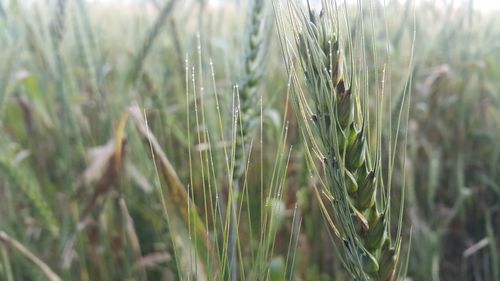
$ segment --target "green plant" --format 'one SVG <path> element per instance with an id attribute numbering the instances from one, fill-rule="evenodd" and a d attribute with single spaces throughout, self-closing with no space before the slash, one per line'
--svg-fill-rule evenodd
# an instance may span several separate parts
<path id="1" fill-rule="evenodd" d="M 234 159 L 234 168 L 232 172 L 232 196 L 234 200 L 232 203 L 229 239 L 229 246 L 228 253 L 231 267 L 230 280 L 237 280 L 237 263 L 236 242 L 237 236 L 236 223 L 236 219 L 239 215 L 238 209 L 241 185 L 244 181 L 247 169 L 247 161 L 253 137 L 252 136 L 259 123 L 260 119 L 258 114 L 259 110 L 259 105 L 256 101 L 259 97 L 256 93 L 266 65 L 265 61 L 271 33 L 270 25 L 271 19 L 269 15 L 269 9 L 263 0 L 256 0 L 250 2 L 248 26 L 244 39 L 245 47 L 239 83 L 237 85 L 237 123 L 235 136 Z"/>
<path id="2" fill-rule="evenodd" d="M 101 281 L 114 280 L 255 280 L 284 281 L 381 280 L 393 270 L 380 264 L 385 241 L 398 256 L 393 279 L 402 279 L 408 263 L 407 280 L 499 280 L 500 156 L 499 42 L 500 26 L 495 13 L 470 9 L 480 1 L 461 4 L 450 0 L 446 6 L 429 1 L 323 1 L 323 11 L 315 12 L 301 6 L 306 0 L 274 0 L 278 39 L 266 9 L 271 1 L 263 0 L 24 1 L 0 0 L 0 219 L 0 280 L 35 280 Z M 414 246 L 406 257 L 409 235 Z"/>
<path id="3" fill-rule="evenodd" d="M 287 60 L 291 79 L 295 80 L 292 86 L 295 96 L 295 107 L 298 117 L 301 121 L 301 131 L 309 146 L 309 164 L 320 176 L 324 173 L 318 195 L 320 202 L 324 200 L 323 194 L 327 194 L 323 211 L 332 229 L 341 258 L 346 270 L 355 280 L 401 280 L 404 275 L 404 268 L 401 264 L 402 235 L 401 237 L 402 215 L 399 216 L 396 236 L 390 233 L 391 211 L 391 197 L 390 172 L 387 186 L 382 179 L 384 174 L 381 161 L 382 154 L 380 126 L 380 108 L 378 106 L 374 121 L 370 119 L 368 106 L 370 91 L 359 76 L 364 75 L 364 70 L 355 69 L 354 57 L 363 55 L 353 50 L 354 38 L 348 37 L 341 41 L 339 21 L 340 13 L 338 8 L 332 4 L 325 3 L 321 13 L 317 14 L 309 5 L 306 13 L 294 4 L 288 4 L 287 8 L 281 6 L 277 9 L 288 9 L 288 21 L 281 21 L 281 28 L 288 24 L 293 27 L 296 48 L 292 50 L 285 48 L 284 53 L 292 57 L 292 52 L 297 52 L 307 88 L 306 93 L 302 92 L 297 81 L 298 75 L 292 59 Z M 350 59 L 347 63 L 347 80 L 344 76 L 344 44 L 350 46 Z M 370 134 L 370 120 L 376 124 L 375 134 Z M 321 161 L 321 168 L 316 168 L 315 163 L 318 157 Z M 308 101 L 309 97 L 314 102 L 309 108 Z M 376 140 L 370 142 L 372 135 Z"/>

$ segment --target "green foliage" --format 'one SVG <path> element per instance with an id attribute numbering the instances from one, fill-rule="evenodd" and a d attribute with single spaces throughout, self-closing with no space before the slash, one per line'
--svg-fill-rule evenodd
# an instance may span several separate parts
<path id="1" fill-rule="evenodd" d="M 0 0 L 0 251 L 0 280 L 293 280 L 374 280 L 402 279 L 406 275 L 413 280 L 498 280 L 500 219 L 500 97 L 500 25 L 493 12 L 483 12 L 456 4 L 444 7 L 431 3 L 361 1 L 348 7 L 341 1 L 323 1 L 326 9 L 310 13 L 304 1 L 224 1 L 218 6 L 209 1 L 188 0 L 142 1 L 30 1 Z"/>

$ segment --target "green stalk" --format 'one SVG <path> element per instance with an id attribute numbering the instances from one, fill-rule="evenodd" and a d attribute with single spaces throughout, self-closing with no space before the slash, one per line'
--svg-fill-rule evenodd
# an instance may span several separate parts
<path id="1" fill-rule="evenodd" d="M 142 70 L 144 61 L 159 34 L 160 34 L 161 29 L 167 21 L 168 16 L 170 15 L 173 10 L 176 0 L 170 0 L 161 10 L 159 15 L 153 25 L 150 29 L 139 51 L 135 57 L 132 63 L 130 70 L 128 79 L 132 84 L 135 83 L 139 75 Z"/>
<path id="2" fill-rule="evenodd" d="M 256 101 L 258 88 L 265 64 L 264 59 L 267 52 L 270 35 L 269 28 L 269 18 L 266 13 L 265 2 L 262 0 L 256 0 L 251 2 L 251 6 L 249 18 L 249 27 L 246 34 L 245 43 L 245 51 L 243 59 L 243 67 L 238 85 L 238 105 L 239 128 L 235 140 L 234 163 L 234 168 L 232 176 L 232 189 L 230 217 L 228 256 L 230 271 L 230 280 L 238 280 L 237 243 L 237 222 L 239 205 L 238 200 L 240 192 L 240 185 L 245 176 L 246 170 L 247 157 L 250 152 L 250 146 L 252 135 L 259 122 L 259 109 Z"/>
<path id="3" fill-rule="evenodd" d="M 322 12 L 318 14 L 309 7 L 306 14 L 293 4 L 290 4 L 290 23 L 294 28 L 296 47 L 306 84 L 306 92 L 297 89 L 295 103 L 303 122 L 302 132 L 309 144 L 322 159 L 324 193 L 329 197 L 332 211 L 332 219 L 324 207 L 323 211 L 336 235 L 341 258 L 347 271 L 354 280 L 368 280 L 385 281 L 393 279 L 399 258 L 401 236 L 392 238 L 389 231 L 390 209 L 390 198 L 381 178 L 383 174 L 380 163 L 381 148 L 376 147 L 376 158 L 372 160 L 369 150 L 369 132 L 368 93 L 364 92 L 369 87 L 358 87 L 361 80 L 359 76 L 367 72 L 355 69 L 353 61 L 358 54 L 351 49 L 351 61 L 348 65 L 349 78 L 345 80 L 344 73 L 343 45 L 339 38 L 338 8 L 326 3 Z M 307 95 L 314 101 L 311 108 L 307 103 Z M 350 36 L 345 39 L 350 46 L 354 45 Z M 293 77 L 296 70 L 289 66 Z"/>

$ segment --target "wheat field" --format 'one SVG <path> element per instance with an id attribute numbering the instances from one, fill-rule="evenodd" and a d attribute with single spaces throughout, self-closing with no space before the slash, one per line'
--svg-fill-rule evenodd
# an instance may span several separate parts
<path id="1" fill-rule="evenodd" d="M 476 1 L 376 0 L 341 1 L 263 0 L 93 0 L 0 0 L 0 281 L 208 280 L 331 281 L 351 280 L 376 281 L 496 281 L 500 280 L 500 68 L 500 8 L 481 6 Z"/>

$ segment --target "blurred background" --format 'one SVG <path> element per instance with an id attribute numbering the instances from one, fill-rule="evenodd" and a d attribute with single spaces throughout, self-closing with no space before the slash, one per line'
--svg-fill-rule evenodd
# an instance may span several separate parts
<path id="1" fill-rule="evenodd" d="M 184 280 L 186 253 L 199 253 L 205 246 L 192 239 L 197 231 L 213 243 L 223 269 L 228 270 L 231 257 L 224 246 L 234 234 L 227 210 L 232 200 L 239 201 L 241 219 L 237 225 L 240 280 L 346 280 L 313 189 L 319 179 L 310 173 L 292 103 L 282 45 L 288 27 L 276 26 L 275 17 L 281 10 L 266 0 L 262 14 L 255 15 L 251 0 L 30 0 L 0 0 L 0 280 Z M 405 91 L 409 94 L 408 114 L 397 136 L 390 129 L 382 132 L 386 143 L 401 137 L 392 178 L 396 206 L 405 206 L 403 233 L 410 245 L 407 280 L 500 280 L 500 2 L 492 0 L 434 1 L 367 1 L 344 2 L 351 30 L 363 44 L 351 52 L 355 57 L 363 55 L 370 87 L 379 87 L 383 81 L 388 113 L 381 122 L 393 122 L 400 109 L 397 104 Z M 235 86 L 243 84 L 252 40 L 266 45 L 264 57 L 258 61 L 252 104 L 256 126 L 247 141 L 241 162 L 236 153 L 239 91 Z M 266 17 L 263 41 L 252 37 L 252 23 Z M 243 169 L 239 194 L 233 194 L 231 179 L 235 166 Z M 366 32 L 357 34 L 359 24 L 367 25 Z M 208 263 L 207 276 L 218 266 Z M 313 8 L 320 9 L 320 1 L 311 1 Z M 404 203 L 398 198 L 404 188 Z M 257 269 L 267 272 L 261 279 Z"/>

